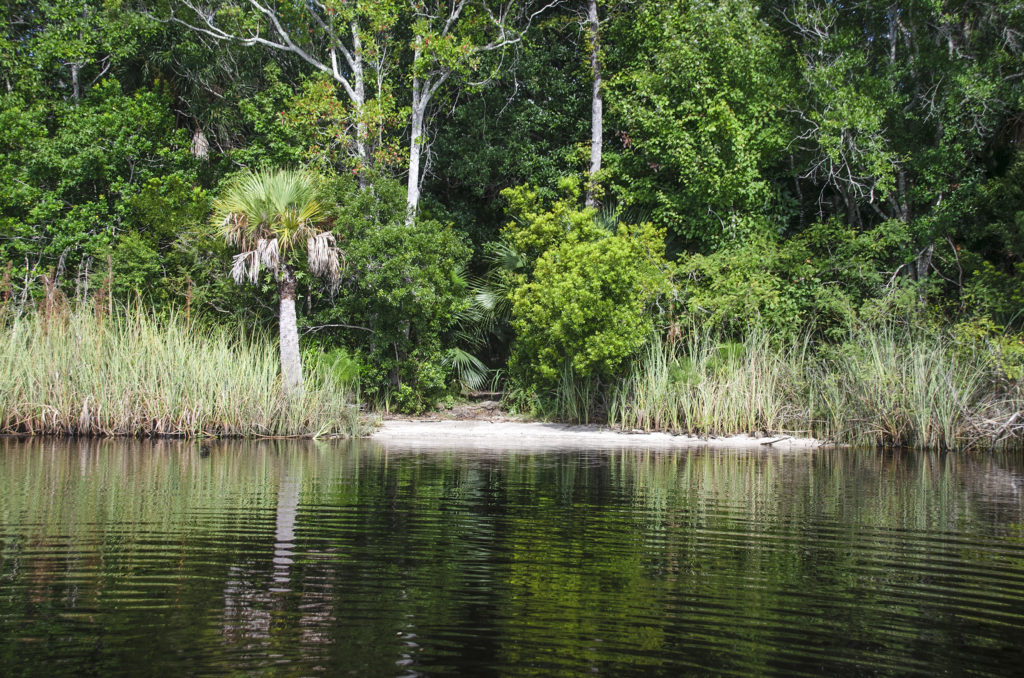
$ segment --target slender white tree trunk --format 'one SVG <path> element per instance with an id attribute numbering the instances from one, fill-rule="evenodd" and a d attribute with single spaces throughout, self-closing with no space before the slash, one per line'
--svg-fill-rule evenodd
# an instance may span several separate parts
<path id="1" fill-rule="evenodd" d="M 416 211 L 420 206 L 420 157 L 423 152 L 423 125 L 430 91 L 429 86 L 420 76 L 413 76 L 413 109 L 410 115 L 409 144 L 409 181 L 406 194 L 406 225 L 412 224 L 416 216 Z M 416 73 L 423 55 L 423 36 L 417 36 L 413 46 L 413 72 Z"/>
<path id="2" fill-rule="evenodd" d="M 414 77 L 412 83 L 412 98 L 410 128 L 410 138 L 407 191 L 407 224 L 411 224 L 417 212 L 420 195 L 420 170 L 423 140 L 426 100 L 428 91 L 426 85 L 420 77 Z M 414 52 L 414 61 L 419 59 L 419 49 Z"/>
<path id="3" fill-rule="evenodd" d="M 297 323 L 295 307 L 296 281 L 293 269 L 289 266 L 285 266 L 281 272 L 278 283 L 279 295 L 279 331 L 280 353 L 283 389 L 287 395 L 301 394 L 303 386 L 302 370 L 298 342 Z"/>
<path id="4" fill-rule="evenodd" d="M 599 46 L 599 31 L 600 27 L 597 4 L 597 0 L 588 0 L 588 11 L 587 16 L 590 47 L 590 58 L 592 70 L 592 95 L 591 116 L 592 120 L 591 139 L 591 151 L 585 203 L 589 207 L 593 207 L 597 204 L 594 195 L 596 178 L 601 168 L 603 137 L 603 96 L 601 91 L 602 79 Z"/>
<path id="5" fill-rule="evenodd" d="M 350 24 L 353 42 L 353 87 L 354 93 L 353 100 L 356 118 L 356 150 L 360 164 L 358 179 L 360 188 L 367 188 L 366 171 L 370 164 L 369 152 L 366 141 L 368 137 L 367 124 L 364 116 L 366 99 L 365 92 L 364 66 L 359 28 L 357 20 L 353 19 Z"/>

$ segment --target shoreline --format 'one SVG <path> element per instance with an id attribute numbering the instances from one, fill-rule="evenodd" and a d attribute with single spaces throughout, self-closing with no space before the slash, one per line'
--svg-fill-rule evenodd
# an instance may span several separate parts
<path id="1" fill-rule="evenodd" d="M 783 434 L 763 437 L 742 434 L 729 436 L 702 436 L 656 432 L 624 432 L 597 425 L 575 425 L 539 422 L 468 420 L 434 420 L 384 419 L 377 430 L 365 439 L 387 446 L 422 449 L 453 447 L 494 450 L 499 449 L 510 450 L 520 448 L 558 450 L 589 448 L 599 449 L 642 448 L 670 449 L 699 448 L 793 451 L 807 451 L 819 448 L 827 444 L 820 440 Z"/>
<path id="2" fill-rule="evenodd" d="M 808 451 L 831 445 L 827 441 L 785 434 L 769 436 L 754 436 L 746 434 L 706 436 L 660 432 L 624 431 L 597 424 L 577 425 L 499 417 L 494 419 L 432 418 L 386 418 L 373 423 L 363 418 L 361 436 L 321 436 L 319 440 L 369 441 L 388 447 L 415 449 L 435 449 L 454 448 L 493 450 L 647 449 L 761 449 L 779 451 Z M 57 440 L 167 440 L 206 443 L 218 440 L 315 440 L 319 438 L 307 434 L 277 435 L 234 435 L 212 434 L 194 436 L 180 433 L 164 433 L 155 435 L 47 433 L 0 433 L 0 440 L 52 439 Z"/>

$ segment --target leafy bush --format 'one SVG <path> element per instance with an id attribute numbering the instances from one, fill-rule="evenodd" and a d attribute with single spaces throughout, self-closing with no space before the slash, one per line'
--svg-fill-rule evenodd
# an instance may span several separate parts
<path id="1" fill-rule="evenodd" d="M 528 267 L 532 268 L 540 257 L 550 249 L 567 242 L 579 242 L 593 240 L 607 234 L 595 224 L 596 208 L 579 208 L 580 196 L 579 181 L 571 178 L 563 178 L 558 185 L 564 196 L 552 201 L 542 200 L 537 189 L 529 186 L 520 186 L 503 190 L 501 194 L 507 203 L 506 212 L 513 219 L 502 231 L 502 238 L 509 248 L 520 256 Z"/>
<path id="2" fill-rule="evenodd" d="M 1000 270 L 988 261 L 982 261 L 978 267 L 966 282 L 963 289 L 962 300 L 967 309 L 975 314 L 990 315 L 1009 324 L 1019 327 L 1024 323 L 1024 314 L 1020 313 L 1024 306 L 1024 262 L 1018 262 L 1008 272 Z"/>
<path id="3" fill-rule="evenodd" d="M 323 351 L 318 349 L 303 351 L 303 363 L 305 370 L 311 374 L 320 374 L 324 380 L 328 380 L 337 387 L 358 393 L 362 367 L 359 358 L 350 351 L 343 347 L 338 347 Z"/>
<path id="4" fill-rule="evenodd" d="M 446 351 L 442 337 L 451 327 L 459 310 L 467 303 L 464 282 L 451 273 L 468 259 L 471 250 L 449 226 L 433 221 L 418 221 L 410 226 L 395 221 L 361 233 L 349 243 L 347 254 L 350 278 L 349 292 L 343 304 L 352 319 L 371 331 L 355 335 L 364 354 L 363 382 L 366 395 L 379 401 L 392 397 L 399 409 L 416 411 L 430 406 L 446 394 L 451 368 L 445 365 Z"/>
<path id="5" fill-rule="evenodd" d="M 580 378 L 590 374 L 609 379 L 618 373 L 627 359 L 638 351 L 654 328 L 653 302 L 669 290 L 669 268 L 664 259 L 664 232 L 646 224 L 638 226 L 620 226 L 616 234 L 592 240 L 568 240 L 546 251 L 537 262 L 532 280 L 513 292 L 513 322 L 516 338 L 509 370 L 521 383 L 544 389 L 554 386 L 567 363 Z"/>

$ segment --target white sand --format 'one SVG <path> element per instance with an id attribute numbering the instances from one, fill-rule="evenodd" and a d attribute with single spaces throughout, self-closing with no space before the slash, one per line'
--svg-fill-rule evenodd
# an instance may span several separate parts
<path id="1" fill-rule="evenodd" d="M 576 426 L 531 422 L 441 420 L 437 421 L 397 420 L 386 420 L 370 439 L 389 447 L 414 448 L 439 448 L 452 447 L 494 450 L 499 449 L 593 449 L 644 448 L 661 449 L 711 447 L 716 448 L 782 450 L 809 450 L 822 445 L 820 440 L 780 435 L 762 438 L 744 435 L 721 437 L 704 437 L 658 433 L 625 433 L 598 426 Z"/>

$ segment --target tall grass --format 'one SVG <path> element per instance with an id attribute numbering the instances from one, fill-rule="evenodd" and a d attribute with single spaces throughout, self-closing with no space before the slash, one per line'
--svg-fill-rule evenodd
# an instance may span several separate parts
<path id="1" fill-rule="evenodd" d="M 810 387 L 820 419 L 819 430 L 824 434 L 844 441 L 925 448 L 951 448 L 978 442 L 976 422 L 983 401 L 998 390 L 993 367 L 985 356 L 958 346 L 947 336 L 898 329 L 890 325 L 859 332 L 830 356 L 812 367 Z"/>
<path id="2" fill-rule="evenodd" d="M 621 382 L 608 389 L 608 423 L 624 428 L 718 435 L 759 432 L 809 435 L 841 443 L 938 449 L 1021 445 L 1024 440 L 1024 385 L 1009 377 L 982 347 L 960 343 L 952 335 L 917 331 L 890 324 L 852 329 L 848 338 L 838 344 L 814 347 L 806 340 L 780 345 L 763 331 L 752 330 L 741 342 L 727 343 L 706 330 L 693 329 L 674 342 L 652 339 Z M 576 416 L 585 402 L 562 407 Z M 574 391 L 562 389 L 559 402 L 573 399 Z"/>
<path id="3" fill-rule="evenodd" d="M 697 329 L 674 343 L 653 338 L 611 397 L 610 421 L 625 428 L 706 434 L 726 434 L 771 431 L 810 432 L 807 404 L 794 392 L 807 363 L 805 345 L 797 343 L 781 348 L 773 346 L 764 332 L 752 332 L 741 342 L 722 342 L 706 330 Z"/>
<path id="4" fill-rule="evenodd" d="M 192 324 L 176 312 L 158 320 L 143 309 L 133 307 L 103 319 L 86 310 L 33 313 L 6 320 L 0 329 L 0 433 L 116 436 L 292 436 L 351 435 L 358 433 L 358 413 L 349 389 L 317 365 L 306 375 L 306 389 L 301 396 L 284 397 L 281 390 L 279 357 L 275 341 L 260 333 L 248 338 L 240 332 Z"/>
<path id="5" fill-rule="evenodd" d="M 600 400 L 602 396 L 601 384 L 598 378 L 592 375 L 582 376 L 577 375 L 570 364 L 565 364 L 559 377 L 559 382 L 554 392 L 554 399 L 549 405 L 559 418 L 570 422 L 587 424 L 602 415 L 602 406 Z"/>

